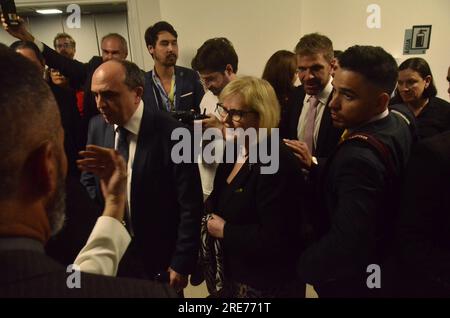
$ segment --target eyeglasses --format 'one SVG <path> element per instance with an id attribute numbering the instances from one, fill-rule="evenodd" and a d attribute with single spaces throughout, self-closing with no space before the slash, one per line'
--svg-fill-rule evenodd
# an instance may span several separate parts
<path id="1" fill-rule="evenodd" d="M 73 46 L 73 44 L 71 43 L 64 43 L 60 44 L 56 44 L 55 47 L 56 48 L 60 49 L 63 48 L 67 49 L 68 48 L 72 48 Z"/>
<path id="2" fill-rule="evenodd" d="M 219 114 L 222 117 L 226 117 L 227 115 L 235 122 L 240 122 L 241 119 L 246 115 L 252 113 L 257 114 L 259 113 L 253 110 L 249 111 L 245 111 L 232 109 L 228 110 L 224 107 L 222 103 L 217 103 L 216 106 L 216 110 Z"/>

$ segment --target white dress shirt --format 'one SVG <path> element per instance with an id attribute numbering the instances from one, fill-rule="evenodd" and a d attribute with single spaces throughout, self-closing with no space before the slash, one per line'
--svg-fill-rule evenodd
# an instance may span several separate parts
<path id="1" fill-rule="evenodd" d="M 220 163 L 213 163 L 209 164 L 202 160 L 202 155 L 201 153 L 198 159 L 198 164 L 202 187 L 204 198 L 205 199 L 210 195 L 213 189 L 214 180 L 217 168 Z M 207 91 L 203 97 L 200 104 L 200 107 L 202 114 L 205 109 L 207 114 L 213 113 L 220 120 L 220 115 L 216 111 L 216 105 L 218 102 L 218 97 L 214 95 L 211 91 Z M 215 140 L 213 141 L 216 152 L 223 151 L 224 144 L 223 140 Z M 202 148 L 211 142 L 205 141 L 201 140 L 202 150 L 205 148 Z M 221 153 L 219 152 L 217 156 L 221 158 Z"/>
<path id="2" fill-rule="evenodd" d="M 114 218 L 106 216 L 102 216 L 98 218 L 86 244 L 75 259 L 74 264 L 80 266 L 80 271 L 94 274 L 98 274 L 110 276 L 116 276 L 120 260 L 123 256 L 131 240 L 131 237 L 121 222 Z"/>
<path id="3" fill-rule="evenodd" d="M 332 78 L 330 77 L 329 81 L 323 90 L 316 96 L 319 102 L 316 108 L 316 114 L 314 126 L 314 134 L 313 138 L 314 148 L 317 149 L 317 139 L 319 134 L 320 126 L 323 114 L 329 97 L 332 92 L 333 88 L 331 84 Z M 311 97 L 311 95 L 306 94 L 303 103 L 302 111 L 298 121 L 297 132 L 297 136 L 299 141 L 304 141 L 305 133 L 305 123 L 308 112 L 310 108 L 309 100 Z"/>

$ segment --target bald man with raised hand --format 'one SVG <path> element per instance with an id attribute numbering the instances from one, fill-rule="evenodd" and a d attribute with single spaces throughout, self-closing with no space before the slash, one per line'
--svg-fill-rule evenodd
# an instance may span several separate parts
<path id="1" fill-rule="evenodd" d="M 0 77 L 0 148 L 2 155 L 0 159 L 0 297 L 161 297 L 174 296 L 173 292 L 162 285 L 134 280 L 121 280 L 103 276 L 80 273 L 80 288 L 71 288 L 67 283 L 69 275 L 64 267 L 45 255 L 44 246 L 50 237 L 58 232 L 63 225 L 65 216 L 64 183 L 67 170 L 67 163 L 63 148 L 63 131 L 57 106 L 49 88 L 40 76 L 38 69 L 28 60 L 0 43 L 0 68 L 7 74 L 17 74 L 14 82 L 6 77 Z M 114 257 L 115 249 L 108 255 L 103 254 L 110 246 L 102 246 L 107 239 L 114 243 L 116 231 L 124 230 L 119 221 L 123 216 L 125 200 L 124 186 L 125 164 L 114 151 L 91 146 L 83 155 L 90 161 L 88 165 L 80 163 L 83 168 L 99 175 L 104 196 L 107 198 L 103 217 L 99 219 L 88 244 L 76 263 L 84 270 L 98 271 L 98 258 Z"/>
<path id="2" fill-rule="evenodd" d="M 133 239 L 119 269 L 119 276 L 123 276 L 156 279 L 167 276 L 171 286 L 180 291 L 187 285 L 187 275 L 192 273 L 196 263 L 200 239 L 200 220 L 203 207 L 201 186 L 197 163 L 183 163 L 175 164 L 171 157 L 171 151 L 176 142 L 171 140 L 172 132 L 182 125 L 165 112 L 154 112 L 149 105 L 143 103 L 142 99 L 144 83 L 144 76 L 136 65 L 127 61 L 112 60 L 102 64 L 93 74 L 92 87 L 100 114 L 92 119 L 89 126 L 88 143 L 108 148 L 114 148 L 121 152 L 127 160 L 128 181 L 127 185 L 127 213 L 126 222 Z M 102 204 L 104 200 L 99 187 L 98 178 L 89 173 L 82 173 L 82 182 L 93 199 Z"/>

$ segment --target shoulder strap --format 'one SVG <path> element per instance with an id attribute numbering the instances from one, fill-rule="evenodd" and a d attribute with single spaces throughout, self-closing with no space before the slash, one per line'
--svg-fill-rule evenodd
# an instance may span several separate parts
<path id="1" fill-rule="evenodd" d="M 382 142 L 378 139 L 371 135 L 366 133 L 354 133 L 347 137 L 343 143 L 353 140 L 358 140 L 370 145 L 378 154 L 386 168 L 388 177 L 392 180 L 395 178 L 395 167 L 391 152 L 389 148 Z"/>

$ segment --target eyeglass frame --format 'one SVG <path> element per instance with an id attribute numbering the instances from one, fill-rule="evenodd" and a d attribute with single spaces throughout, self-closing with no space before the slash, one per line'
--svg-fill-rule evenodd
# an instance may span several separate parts
<path id="1" fill-rule="evenodd" d="M 224 104 L 219 102 L 219 103 L 216 104 L 216 108 L 215 111 L 217 111 L 221 117 L 230 116 L 231 120 L 235 122 L 239 123 L 245 115 L 252 113 L 259 115 L 259 113 L 258 112 L 254 110 L 246 111 L 233 109 L 229 110 L 224 107 L 223 105 Z M 233 118 L 234 115 L 238 115 L 240 117 L 237 120 Z M 220 110 L 221 109 L 223 110 L 224 115 L 222 114 Z"/>
<path id="2" fill-rule="evenodd" d="M 67 49 L 68 48 L 73 48 L 75 45 L 72 43 L 60 43 L 62 44 L 57 44 L 55 45 L 55 49 L 58 48 L 63 48 Z"/>

